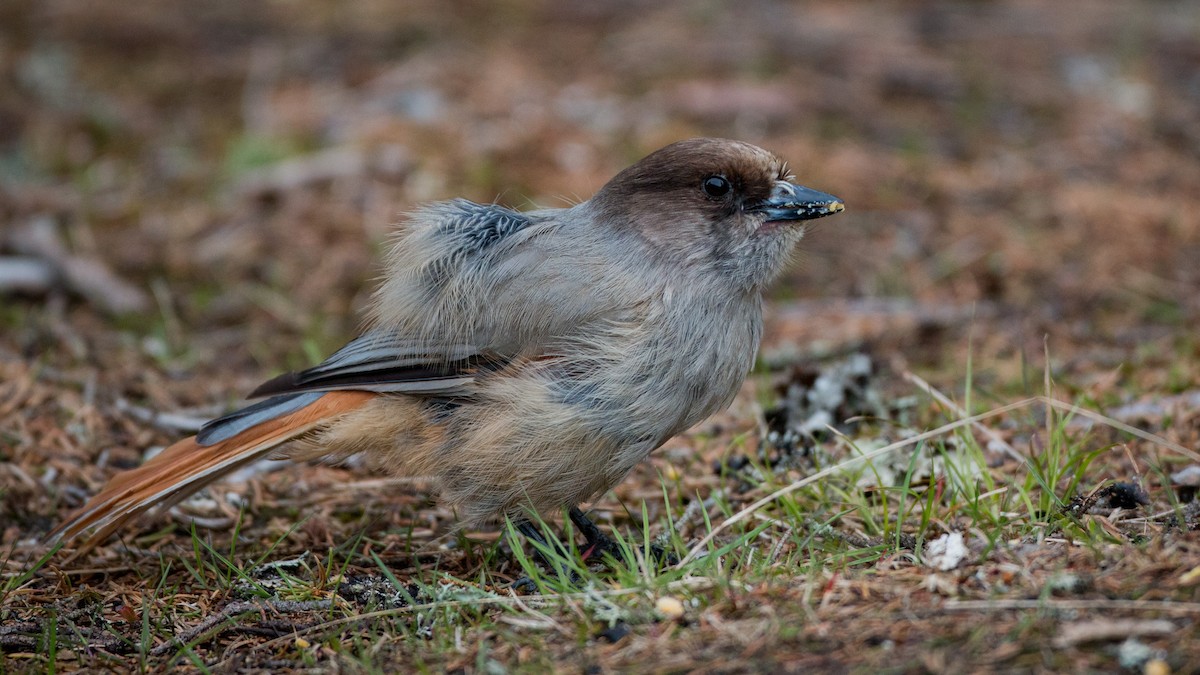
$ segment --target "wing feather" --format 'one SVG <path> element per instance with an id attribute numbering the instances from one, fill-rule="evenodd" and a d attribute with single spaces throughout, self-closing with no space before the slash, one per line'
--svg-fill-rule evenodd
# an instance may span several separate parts
<path id="1" fill-rule="evenodd" d="M 302 371 L 285 373 L 262 384 L 250 394 L 250 398 L 342 390 L 352 390 L 448 397 L 469 395 L 476 375 L 482 371 L 492 370 L 506 363 L 506 359 L 494 353 L 463 344 L 439 345 L 419 344 L 408 338 L 380 330 L 369 332 L 349 343 L 321 364 Z"/>

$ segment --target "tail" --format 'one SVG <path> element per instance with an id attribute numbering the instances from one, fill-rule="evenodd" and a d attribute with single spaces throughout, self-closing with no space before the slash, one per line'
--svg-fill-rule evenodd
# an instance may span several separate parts
<path id="1" fill-rule="evenodd" d="M 75 538 L 91 526 L 98 528 L 72 557 L 92 549 L 125 523 L 154 507 L 173 505 L 224 475 L 265 456 L 282 444 L 328 425 L 334 418 L 360 407 L 377 394 L 361 391 L 336 391 L 275 397 L 205 425 L 199 435 L 178 441 L 141 466 L 113 477 L 103 490 L 48 535 L 50 544 Z"/>

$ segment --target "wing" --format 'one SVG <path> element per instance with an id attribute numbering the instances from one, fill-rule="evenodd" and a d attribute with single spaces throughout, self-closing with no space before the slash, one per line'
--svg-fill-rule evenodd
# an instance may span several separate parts
<path id="1" fill-rule="evenodd" d="M 418 346 L 410 340 L 378 330 L 369 332 L 352 341 L 321 364 L 303 371 L 285 373 L 266 382 L 253 391 L 249 398 L 271 397 L 209 422 L 202 426 L 197 435 L 198 445 L 207 446 L 221 442 L 260 424 L 306 407 L 329 391 L 347 390 L 432 396 L 451 398 L 470 396 L 477 374 L 504 366 L 509 361 L 497 355 L 476 349 L 468 345 L 453 345 L 440 349 Z"/>
<path id="2" fill-rule="evenodd" d="M 374 330 L 352 341 L 320 364 L 302 371 L 285 373 L 264 383 L 250 394 L 250 398 L 309 392 L 347 390 L 451 396 L 464 395 L 480 369 L 491 369 L 504 363 L 505 359 L 469 345 L 432 346 L 381 330 Z"/>
<path id="3" fill-rule="evenodd" d="M 519 212 L 496 205 L 481 205 L 463 200 L 436 203 L 412 214 L 399 229 L 387 256 L 384 280 L 374 297 L 373 325 L 434 344 L 468 344 L 509 356 L 580 333 L 597 320 L 613 316 L 637 302 L 644 275 L 632 276 L 626 268 L 638 266 L 612 238 L 619 235 L 593 225 L 585 203 L 569 208 Z"/>
<path id="4" fill-rule="evenodd" d="M 196 437 L 201 447 L 218 443 L 267 421 L 286 415 L 313 403 L 327 391 L 350 390 L 450 398 L 470 396 L 477 375 L 510 362 L 494 344 L 484 347 L 469 344 L 455 329 L 454 319 L 440 315 L 439 308 L 449 303 L 443 295 L 458 295 L 450 289 L 462 278 L 461 264 L 475 257 L 484 255 L 510 241 L 533 223 L 522 214 L 503 207 L 457 200 L 430 206 L 415 216 L 405 233 L 421 235 L 415 239 L 402 237 L 398 245 L 415 259 L 404 271 L 393 271 L 393 275 L 413 284 L 399 294 L 427 311 L 405 325 L 380 326 L 355 339 L 320 364 L 304 371 L 284 373 L 260 385 L 248 398 L 268 398 L 205 424 Z"/>
<path id="5" fill-rule="evenodd" d="M 586 218 L 556 208 L 524 213 L 502 207 L 456 200 L 434 204 L 414 213 L 399 231 L 390 254 L 384 282 L 375 297 L 374 328 L 313 368 L 280 375 L 257 388 L 250 397 L 268 399 L 211 422 L 199 434 L 201 444 L 216 442 L 257 424 L 311 404 L 325 391 L 351 390 L 452 398 L 471 396 L 477 376 L 506 366 L 520 359 L 536 359 L 564 339 L 587 339 L 593 327 L 625 319 L 626 310 L 639 290 L 639 284 L 626 285 L 629 275 L 612 272 L 619 263 L 604 255 L 605 247 L 581 246 L 581 237 L 596 236 L 586 229 Z"/>

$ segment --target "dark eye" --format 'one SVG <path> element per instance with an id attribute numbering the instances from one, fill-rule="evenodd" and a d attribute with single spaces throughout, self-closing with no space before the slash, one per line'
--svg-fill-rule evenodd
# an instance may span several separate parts
<path id="1" fill-rule="evenodd" d="M 702 188 L 706 195 L 711 198 L 722 198 L 732 190 L 732 186 L 729 180 L 722 176 L 718 175 L 714 175 L 705 179 L 702 184 Z"/>

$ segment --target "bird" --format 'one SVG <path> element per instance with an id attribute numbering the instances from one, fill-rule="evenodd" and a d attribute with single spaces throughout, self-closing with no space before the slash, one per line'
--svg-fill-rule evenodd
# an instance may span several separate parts
<path id="1" fill-rule="evenodd" d="M 809 221 L 845 210 L 842 200 L 795 183 L 783 159 L 746 141 L 697 137 L 665 146 L 619 172 L 589 199 L 569 207 L 523 210 L 456 199 L 418 207 L 396 227 L 363 333 L 316 366 L 270 379 L 249 394 L 254 403 L 211 421 L 140 466 L 113 476 L 104 488 L 47 535 L 50 543 L 66 543 L 92 530 L 75 555 L 99 544 L 134 517 L 169 507 L 223 476 L 264 457 L 336 461 L 360 454 L 371 468 L 395 475 L 431 477 L 463 528 L 509 518 L 532 537 L 531 517 L 552 517 L 567 510 L 593 550 L 605 537 L 578 507 L 613 487 L 663 443 L 729 405 L 755 362 L 762 331 L 763 292 L 786 266 Z"/>

